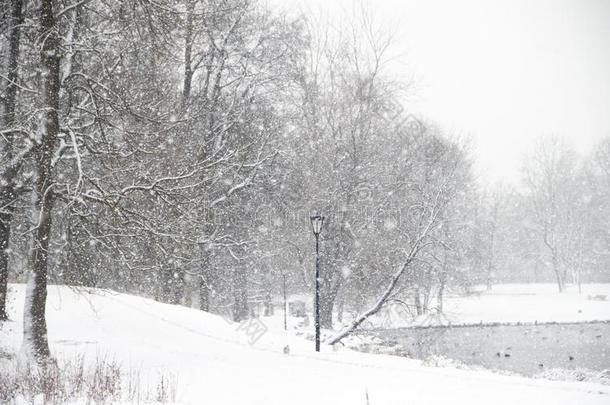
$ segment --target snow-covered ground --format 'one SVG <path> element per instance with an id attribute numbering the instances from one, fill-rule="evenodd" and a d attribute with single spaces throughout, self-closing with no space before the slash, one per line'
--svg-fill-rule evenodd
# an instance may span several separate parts
<path id="1" fill-rule="evenodd" d="M 417 404 L 604 404 L 610 403 L 610 388 L 602 385 L 574 382 L 556 382 L 495 374 L 488 372 L 423 366 L 421 362 L 398 357 L 360 353 L 345 349 L 334 350 L 325 346 L 320 354 L 314 353 L 312 342 L 284 332 L 278 327 L 277 318 L 261 324 L 234 324 L 220 317 L 184 307 L 168 305 L 129 295 L 71 290 L 65 287 L 50 286 L 47 311 L 50 344 L 53 353 L 60 357 L 71 357 L 78 353 L 85 353 L 92 358 L 96 356 L 112 356 L 126 366 L 139 369 L 146 375 L 171 374 L 177 382 L 178 402 L 186 404 Z M 19 349 L 21 334 L 21 311 L 25 288 L 21 285 L 11 285 L 11 317 L 14 321 L 6 324 L 0 332 L 0 343 L 12 351 Z M 496 309 L 509 306 L 494 294 L 489 300 L 499 300 Z M 482 308 L 472 314 L 492 314 L 493 308 Z M 591 308 L 583 306 L 583 313 L 592 308 L 601 312 L 596 303 Z M 290 354 L 283 353 L 288 345 Z M 464 302 L 462 308 L 470 308 Z"/>
<path id="2" fill-rule="evenodd" d="M 576 286 L 569 286 L 566 292 L 559 293 L 555 284 L 505 284 L 493 286 L 491 292 L 482 288 L 476 289 L 474 293 L 466 296 L 453 294 L 445 297 L 442 316 L 426 315 L 413 319 L 403 305 L 399 304 L 390 305 L 368 324 L 369 327 L 395 327 L 451 323 L 452 325 L 485 323 L 550 322 L 581 322 L 601 320 L 610 320 L 610 284 L 584 284 L 580 295 Z M 436 305 L 433 301 L 431 307 Z"/>

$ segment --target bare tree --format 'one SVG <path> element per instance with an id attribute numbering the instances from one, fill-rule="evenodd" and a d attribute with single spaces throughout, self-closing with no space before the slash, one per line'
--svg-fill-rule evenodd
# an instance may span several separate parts
<path id="1" fill-rule="evenodd" d="M 396 191 L 396 198 L 402 198 L 411 205 L 408 210 L 408 214 L 405 219 L 405 227 L 398 231 L 406 232 L 402 240 L 404 244 L 401 250 L 405 253 L 396 269 L 387 279 L 385 288 L 375 300 L 373 305 L 359 315 L 338 333 L 328 339 L 327 343 L 335 344 L 358 328 L 365 320 L 379 312 L 385 304 L 399 293 L 400 287 L 404 280 L 406 275 L 413 271 L 415 262 L 421 259 L 423 253 L 439 242 L 435 235 L 443 221 L 442 216 L 450 203 L 463 190 L 465 177 L 468 172 L 463 153 L 457 146 L 441 139 L 433 137 L 424 138 L 423 160 L 418 167 L 420 175 L 412 179 L 408 187 Z"/>
<path id="2" fill-rule="evenodd" d="M 26 293 L 24 313 L 24 339 L 23 344 L 26 351 L 36 362 L 44 362 L 50 355 L 48 343 L 46 322 L 47 268 L 52 219 L 51 212 L 55 198 L 52 174 L 52 159 L 55 151 L 59 130 L 59 121 L 60 63 L 60 41 L 55 16 L 54 0 L 42 0 L 40 12 L 41 37 L 40 50 L 44 101 L 40 137 L 40 142 L 36 147 L 35 154 L 37 174 L 35 193 L 34 213 L 37 215 L 30 258 L 30 271 Z"/>
<path id="3" fill-rule="evenodd" d="M 547 250 L 559 291 L 564 291 L 567 280 L 569 256 L 574 252 L 574 238 L 575 230 L 578 220 L 574 212 L 579 201 L 573 198 L 576 191 L 576 158 L 574 153 L 569 149 L 558 138 L 550 137 L 542 140 L 533 154 L 527 160 L 525 170 L 525 181 L 528 188 L 528 198 L 539 234 Z"/>

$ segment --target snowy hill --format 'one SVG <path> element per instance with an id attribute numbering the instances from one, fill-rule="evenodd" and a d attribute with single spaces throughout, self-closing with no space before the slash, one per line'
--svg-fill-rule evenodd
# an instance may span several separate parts
<path id="1" fill-rule="evenodd" d="M 50 285 L 47 312 L 51 350 L 57 357 L 68 357 L 85 352 L 90 359 L 99 356 L 110 356 L 146 375 L 171 374 L 177 382 L 177 399 L 179 403 L 193 404 L 425 404 L 607 404 L 610 400 L 610 387 L 586 383 L 555 382 L 494 374 L 490 372 L 427 367 L 417 361 L 396 357 L 359 353 L 344 349 L 334 351 L 326 346 L 320 354 L 314 354 L 312 342 L 276 330 L 272 323 L 255 325 L 254 329 L 261 337 L 257 340 L 252 338 L 252 325 L 231 323 L 221 317 L 182 307 L 163 304 L 137 297 L 109 292 L 78 290 Z M 11 285 L 11 320 L 0 332 L 0 344 L 13 352 L 19 348 L 21 335 L 20 309 L 23 305 L 24 289 L 23 285 Z M 288 344 L 291 352 L 285 355 L 284 349 Z"/>

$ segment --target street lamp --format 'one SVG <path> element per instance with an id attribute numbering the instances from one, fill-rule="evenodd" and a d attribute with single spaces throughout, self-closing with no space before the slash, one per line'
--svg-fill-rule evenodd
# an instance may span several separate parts
<path id="1" fill-rule="evenodd" d="M 316 352 L 320 352 L 320 330 L 319 307 L 319 263 L 320 265 L 319 256 L 319 236 L 322 229 L 323 224 L 325 217 L 316 213 L 310 216 L 311 225 L 313 233 L 315 237 L 316 243 L 316 259 L 315 282 L 315 348 Z"/>

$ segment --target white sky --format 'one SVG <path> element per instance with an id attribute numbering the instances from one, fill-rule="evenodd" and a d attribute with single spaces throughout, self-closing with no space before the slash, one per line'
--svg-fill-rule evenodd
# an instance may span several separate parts
<path id="1" fill-rule="evenodd" d="M 437 122 L 448 131 L 472 138 L 476 166 L 483 180 L 505 180 L 512 183 L 518 179 L 524 156 L 540 136 L 552 134 L 564 137 L 581 153 L 589 152 L 598 140 L 610 134 L 610 0 L 463 0 L 459 1 L 445 0 L 419 1 L 411 0 L 372 0 L 367 3 L 378 22 L 395 30 L 395 51 L 403 56 L 396 74 L 414 83 L 408 103 L 413 111 Z M 303 9 L 321 9 L 334 16 L 351 11 L 360 0 L 269 0 L 270 4 L 290 10 Z"/>

